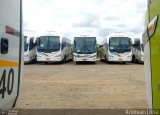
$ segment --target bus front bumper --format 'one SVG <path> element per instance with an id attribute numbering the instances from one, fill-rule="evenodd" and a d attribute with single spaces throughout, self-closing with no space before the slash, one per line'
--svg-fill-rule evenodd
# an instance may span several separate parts
<path id="1" fill-rule="evenodd" d="M 124 58 L 120 57 L 108 57 L 108 61 L 117 62 L 131 62 L 132 61 L 132 57 L 131 56 L 129 57 L 122 57 Z"/>
<path id="2" fill-rule="evenodd" d="M 24 56 L 24 63 L 29 63 L 31 60 L 29 56 Z"/>
<path id="3" fill-rule="evenodd" d="M 90 58 L 83 58 L 85 57 L 81 58 L 76 57 L 75 56 L 73 60 L 77 62 L 81 61 L 85 61 L 94 62 L 96 61 L 96 57 Z"/>
<path id="4" fill-rule="evenodd" d="M 37 61 L 40 62 L 58 62 L 62 61 L 62 58 L 60 57 L 37 57 Z"/>

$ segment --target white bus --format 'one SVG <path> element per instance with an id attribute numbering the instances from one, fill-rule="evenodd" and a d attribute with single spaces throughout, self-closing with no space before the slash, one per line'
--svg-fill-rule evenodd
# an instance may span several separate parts
<path id="1" fill-rule="evenodd" d="M 64 63 L 69 60 L 73 59 L 71 45 L 71 40 L 58 34 L 52 34 L 54 35 L 49 35 L 39 36 L 37 39 L 37 62 L 42 62 L 46 63 L 51 62 L 60 62 Z"/>
<path id="2" fill-rule="evenodd" d="M 132 49 L 133 53 L 132 60 L 134 62 L 139 62 L 143 63 L 144 61 L 144 48 L 143 44 L 142 39 L 138 38 L 134 38 L 134 43 Z"/>
<path id="3" fill-rule="evenodd" d="M 84 61 L 88 61 L 91 62 L 96 63 L 97 53 L 96 45 L 97 45 L 96 37 L 92 36 L 76 36 L 78 37 L 74 37 L 73 50 L 74 53 L 73 54 L 74 58 L 73 58 L 76 63 Z"/>
<path id="4" fill-rule="evenodd" d="M 0 23 L 0 115 L 2 114 L 5 115 L 7 110 L 15 106 L 19 93 L 22 76 L 23 60 L 23 56 L 22 58 L 23 52 L 23 46 L 22 27 L 22 5 L 21 0 L 0 0 L 0 18 L 1 16 Z"/>
<path id="5" fill-rule="evenodd" d="M 24 35 L 24 63 L 26 63 L 35 62 L 36 60 L 36 55 L 37 51 L 36 44 L 36 37 L 29 35 Z"/>
<path id="6" fill-rule="evenodd" d="M 124 33 L 113 33 L 111 34 L 100 43 L 100 59 L 103 60 L 110 62 L 125 62 L 123 63 L 130 62 L 132 59 L 132 43 L 133 37 L 130 36 Z"/>

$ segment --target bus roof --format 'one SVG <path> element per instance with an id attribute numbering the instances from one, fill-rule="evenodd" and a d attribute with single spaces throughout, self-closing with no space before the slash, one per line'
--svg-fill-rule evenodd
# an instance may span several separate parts
<path id="1" fill-rule="evenodd" d="M 114 37 L 129 37 L 131 40 L 133 44 L 134 40 L 134 36 L 127 33 L 117 32 L 116 33 L 112 33 L 110 34 L 106 37 L 107 41 L 108 42 L 109 42 L 109 38 Z"/>
<path id="2" fill-rule="evenodd" d="M 117 33 L 112 33 L 107 36 L 107 38 L 114 37 L 128 37 L 133 38 L 133 36 L 128 34 L 129 33 L 121 33 L 115 32 Z"/>

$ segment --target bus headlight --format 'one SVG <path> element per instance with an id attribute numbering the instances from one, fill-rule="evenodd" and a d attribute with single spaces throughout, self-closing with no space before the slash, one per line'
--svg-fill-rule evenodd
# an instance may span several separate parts
<path id="1" fill-rule="evenodd" d="M 61 54 L 59 54 L 54 57 L 61 57 Z"/>
<path id="2" fill-rule="evenodd" d="M 114 56 L 113 55 L 109 55 L 109 57 L 113 58 Z"/>
<path id="3" fill-rule="evenodd" d="M 78 55 L 74 55 L 74 57 L 78 58 L 79 56 Z"/>
<path id="4" fill-rule="evenodd" d="M 29 54 L 27 54 L 23 57 L 29 57 Z"/>
<path id="5" fill-rule="evenodd" d="M 41 55 L 37 53 L 37 57 L 41 57 Z"/>
<path id="6" fill-rule="evenodd" d="M 79 55 L 74 53 L 73 54 L 74 57 L 79 57 Z"/>
<path id="7" fill-rule="evenodd" d="M 93 58 L 97 56 L 96 54 L 92 55 L 91 54 L 90 58 Z"/>
<path id="8" fill-rule="evenodd" d="M 115 54 L 109 54 L 110 59 L 111 58 L 115 57 Z"/>

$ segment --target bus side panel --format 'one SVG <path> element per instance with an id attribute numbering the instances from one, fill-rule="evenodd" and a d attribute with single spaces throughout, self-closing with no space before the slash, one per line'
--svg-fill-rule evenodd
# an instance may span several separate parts
<path id="1" fill-rule="evenodd" d="M 21 0 L 1 0 L 0 3 L 0 13 L 1 17 L 0 24 L 0 47 L 2 47 L 2 40 L 4 37 L 7 41 L 8 39 L 8 52 L 4 53 L 3 54 L 0 49 L 0 53 L 0 109 L 8 109 L 12 108 L 15 103 L 16 100 L 19 92 L 20 83 L 21 69 L 20 68 L 22 63 L 21 62 L 22 57 L 21 56 L 21 50 L 22 46 L 21 41 L 21 22 Z"/>
<path id="2" fill-rule="evenodd" d="M 147 96 L 148 103 L 150 110 L 152 107 L 152 88 L 151 84 L 152 86 L 151 80 L 152 82 L 151 77 L 151 71 L 150 56 L 150 43 L 148 42 L 145 46 L 144 52 L 145 50 L 144 54 L 145 52 L 145 57 L 144 61 L 145 59 L 144 63 L 145 75 L 145 82 L 146 86 Z"/>
<path id="3" fill-rule="evenodd" d="M 153 109 L 160 109 L 160 70 L 159 72 L 160 66 L 160 21 L 157 22 L 157 27 L 155 33 L 151 38 L 150 40 L 151 54 L 151 63 L 152 65 L 151 64 L 152 72 L 152 80 L 153 96 Z M 159 9 L 160 4 L 160 0 L 153 0 L 150 6 L 149 5 L 150 18 L 149 16 L 150 20 L 151 21 L 155 16 L 160 15 L 160 7 Z"/>

